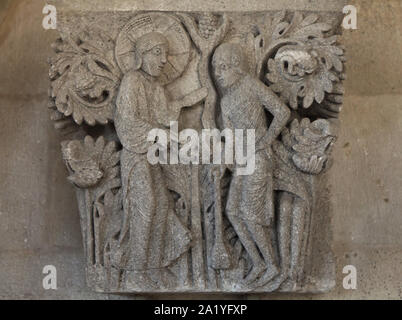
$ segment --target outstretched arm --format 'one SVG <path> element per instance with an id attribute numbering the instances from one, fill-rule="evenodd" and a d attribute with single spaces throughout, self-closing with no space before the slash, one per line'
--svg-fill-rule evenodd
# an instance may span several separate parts
<path id="1" fill-rule="evenodd" d="M 207 97 L 208 93 L 207 89 L 205 88 L 200 88 L 186 95 L 180 99 L 178 100 L 171 101 L 169 104 L 170 113 L 171 113 L 169 122 L 170 121 L 177 121 L 178 118 L 180 114 L 181 109 L 185 107 L 191 107 L 201 102 Z"/>

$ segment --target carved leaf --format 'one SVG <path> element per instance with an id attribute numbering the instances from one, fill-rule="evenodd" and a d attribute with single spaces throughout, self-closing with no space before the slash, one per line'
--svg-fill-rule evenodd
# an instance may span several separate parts
<path id="1" fill-rule="evenodd" d="M 114 100 L 121 76 L 121 72 L 114 60 L 113 54 L 114 42 L 110 37 L 103 33 L 93 30 L 90 32 L 82 32 L 77 35 L 58 39 L 53 46 L 57 56 L 51 60 L 51 65 L 49 74 L 51 81 L 51 90 L 50 95 L 53 102 L 53 108 L 55 109 L 66 117 L 71 116 L 75 123 L 80 125 L 84 122 L 92 126 L 97 123 L 102 124 L 107 124 L 109 120 L 113 120 Z"/>
<path id="2" fill-rule="evenodd" d="M 311 122 L 308 118 L 304 118 L 299 122 L 296 118 L 291 124 L 289 130 L 285 129 L 282 134 L 282 139 L 284 144 L 291 152 L 292 161 L 297 168 L 302 171 L 309 174 L 318 174 L 322 172 L 329 157 L 331 150 L 336 138 L 331 123 L 327 120 L 322 119 Z"/>
<path id="3" fill-rule="evenodd" d="M 264 48 L 256 47 L 256 51 L 263 50 L 264 54 L 257 52 L 260 61 L 257 70 L 258 76 L 263 68 L 262 64 L 266 64 L 267 73 L 265 76 L 272 90 L 280 95 L 283 101 L 296 111 L 300 106 L 306 109 L 314 106 L 318 110 L 322 103 L 326 110 L 327 100 L 331 99 L 335 86 L 339 85 L 343 77 L 344 63 L 344 50 L 337 44 L 337 36 L 326 36 L 333 26 L 319 21 L 319 16 L 315 14 L 304 15 L 299 12 L 295 12 L 289 23 L 284 12 L 278 12 L 272 20 L 272 32 L 270 41 L 264 40 Z M 336 117 L 338 113 L 324 110 L 325 117 Z M 316 111 L 317 115 L 321 113 Z"/>
<path id="4" fill-rule="evenodd" d="M 265 77 L 270 81 L 272 90 L 280 95 L 286 103 L 296 110 L 301 105 L 305 108 L 310 108 L 314 102 L 321 104 L 324 100 L 327 94 L 333 92 L 334 85 L 340 82 L 338 74 L 343 70 L 343 65 L 341 60 L 343 52 L 340 48 L 317 41 L 312 41 L 304 45 L 290 45 L 282 47 L 273 59 L 268 59 L 268 73 Z"/>
<path id="5" fill-rule="evenodd" d="M 103 184 L 114 179 L 119 176 L 120 170 L 119 164 L 120 158 L 120 153 L 117 149 L 115 142 L 106 143 L 102 136 L 95 141 L 92 137 L 86 136 L 83 142 L 78 140 L 66 141 L 62 143 L 62 149 L 63 157 L 70 172 L 72 173 L 68 179 L 73 183 L 80 188 L 89 188 Z"/>

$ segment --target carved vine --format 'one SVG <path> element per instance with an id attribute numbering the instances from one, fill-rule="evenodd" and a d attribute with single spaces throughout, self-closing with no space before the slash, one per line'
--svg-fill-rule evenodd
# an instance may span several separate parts
<path id="1" fill-rule="evenodd" d="M 204 104 L 204 109 L 202 117 L 202 123 L 205 128 L 216 128 L 215 118 L 215 106 L 217 102 L 217 94 L 213 84 L 213 80 L 209 72 L 209 68 L 211 57 L 215 49 L 224 38 L 228 30 L 230 22 L 227 15 L 223 14 L 221 18 L 221 23 L 219 26 L 219 17 L 211 13 L 204 13 L 199 16 L 198 21 L 189 15 L 187 14 L 181 14 L 179 15 L 186 27 L 194 43 L 201 54 L 201 58 L 199 66 L 199 77 L 202 87 L 206 87 L 209 92 Z"/>

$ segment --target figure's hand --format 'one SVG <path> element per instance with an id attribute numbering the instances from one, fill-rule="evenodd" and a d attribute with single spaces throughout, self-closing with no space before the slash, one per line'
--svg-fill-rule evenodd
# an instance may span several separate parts
<path id="1" fill-rule="evenodd" d="M 258 142 L 258 150 L 264 150 L 265 154 L 267 155 L 269 159 L 273 159 L 273 153 L 272 146 L 274 141 L 270 137 L 267 133 L 267 135 L 261 139 L 262 140 Z"/>
<path id="2" fill-rule="evenodd" d="M 181 101 L 182 106 L 185 107 L 190 107 L 202 101 L 208 96 L 208 92 L 207 88 L 204 87 L 194 91 L 187 95 L 183 97 L 183 98 Z"/>

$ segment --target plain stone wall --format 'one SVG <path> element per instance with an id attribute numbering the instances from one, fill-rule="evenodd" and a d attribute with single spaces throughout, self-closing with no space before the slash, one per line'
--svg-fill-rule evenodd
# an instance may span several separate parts
<path id="1" fill-rule="evenodd" d="M 84 274 L 84 260 L 78 214 L 73 188 L 66 180 L 66 170 L 61 159 L 59 142 L 63 139 L 54 129 L 47 112 L 48 69 L 47 58 L 51 53 L 50 45 L 57 37 L 57 31 L 45 31 L 42 26 L 44 0 L 0 0 L 0 298 L 5 299 L 81 299 L 184 298 L 210 298 L 212 295 L 168 295 L 128 296 L 97 294 L 86 289 Z M 358 29 L 344 32 L 343 40 L 348 52 L 348 76 L 340 137 L 334 152 L 335 162 L 330 175 L 333 195 L 333 210 L 334 250 L 337 257 L 337 288 L 330 293 L 315 295 L 290 295 L 286 294 L 252 295 L 213 295 L 214 298 L 243 298 L 256 299 L 298 298 L 315 299 L 385 298 L 402 299 L 402 198 L 401 194 L 402 180 L 402 36 L 402 0 L 360 0 L 350 2 L 358 7 Z M 349 264 L 356 266 L 358 273 L 358 290 L 345 291 L 342 287 L 342 267 Z M 47 264 L 55 265 L 58 272 L 58 290 L 45 291 L 42 286 L 42 268 Z"/>

